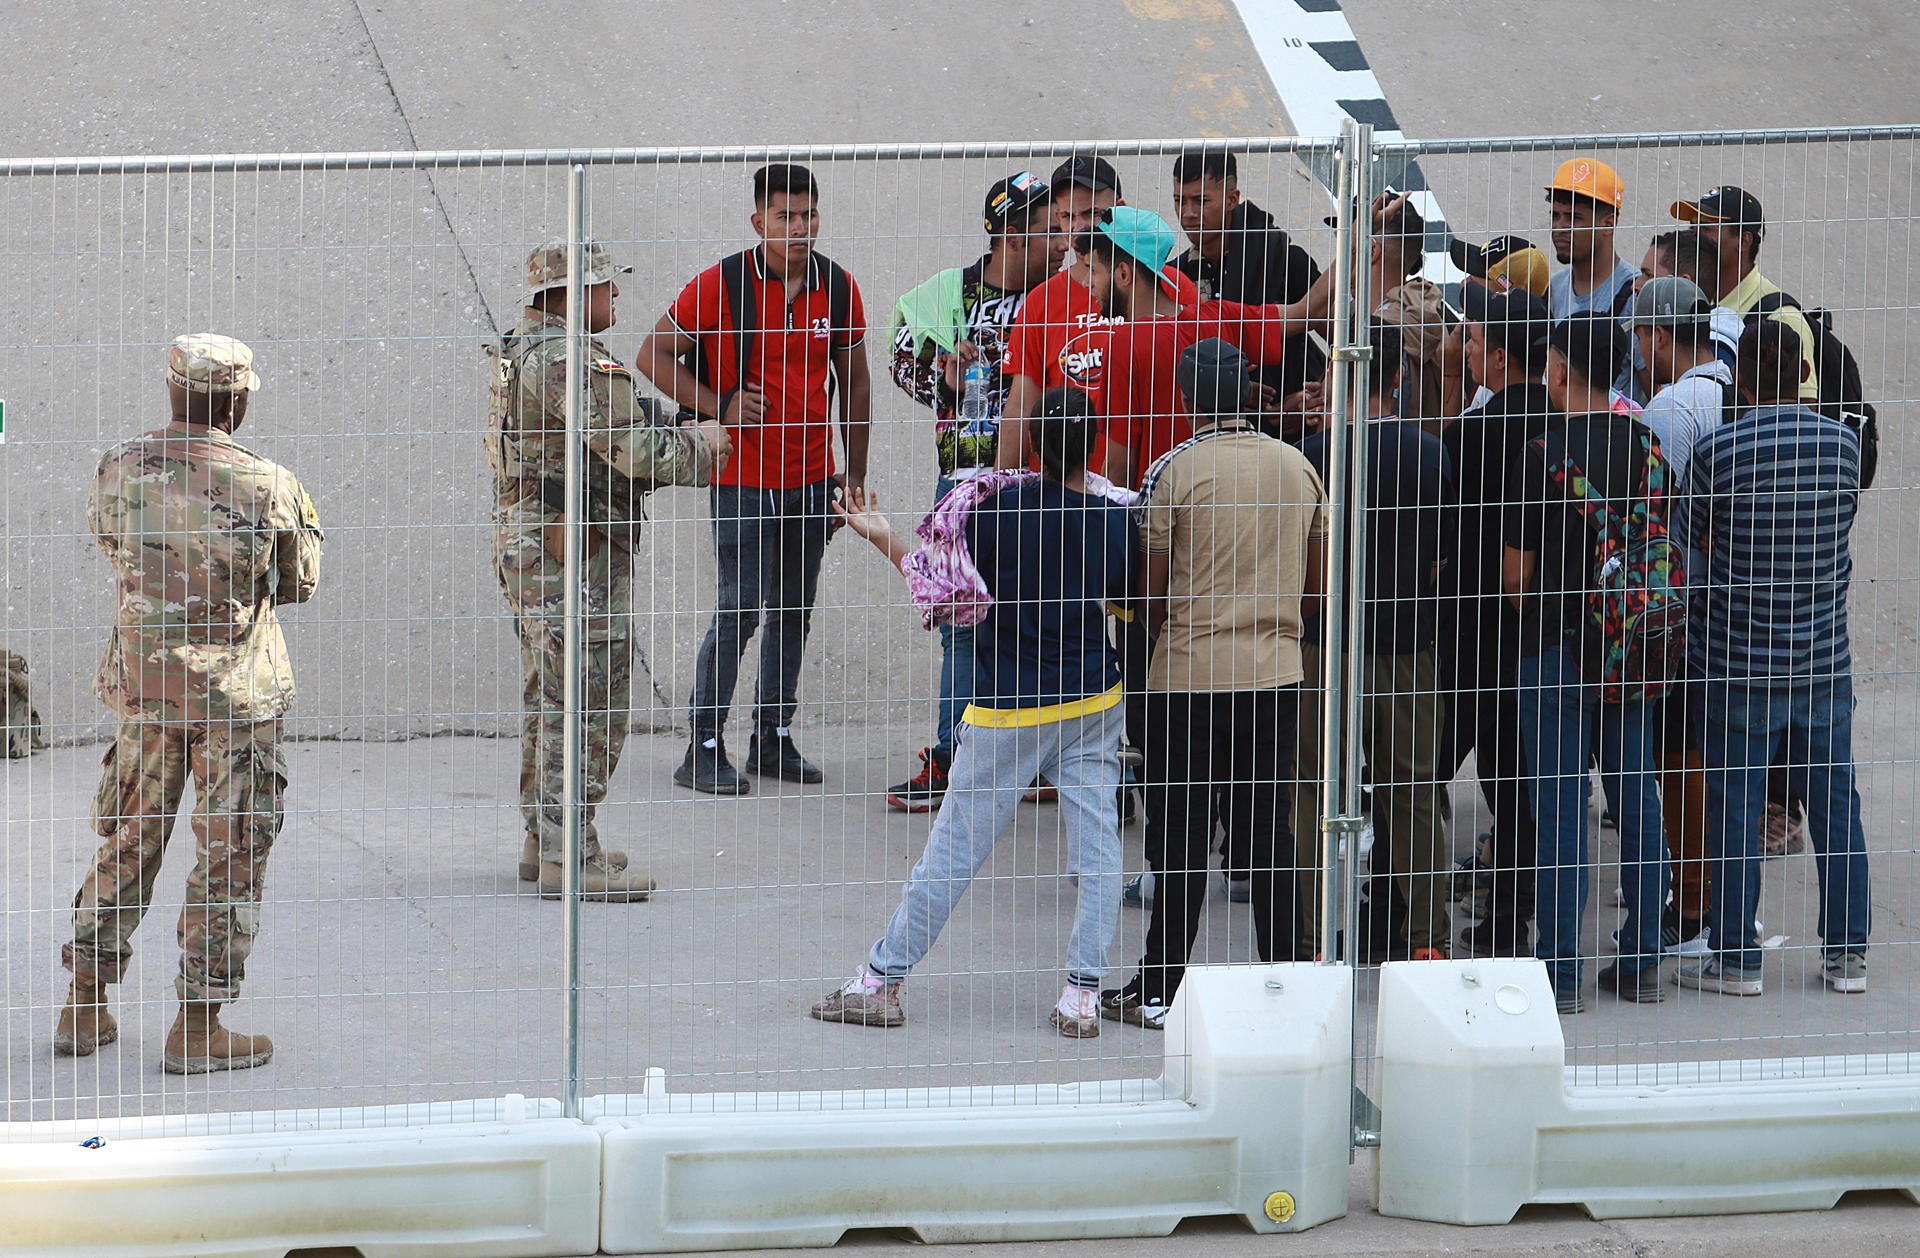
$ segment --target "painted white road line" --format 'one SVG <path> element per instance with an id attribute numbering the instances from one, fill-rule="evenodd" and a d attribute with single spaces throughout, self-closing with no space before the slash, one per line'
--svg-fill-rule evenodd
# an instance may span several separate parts
<path id="1" fill-rule="evenodd" d="M 1346 117 L 1373 125 L 1376 139 L 1405 138 L 1337 0 L 1233 0 L 1235 7 L 1297 134 L 1306 137 L 1336 137 Z M 1413 204 L 1428 225 L 1425 276 L 1441 284 L 1465 278 L 1446 252 L 1449 234 L 1443 210 L 1418 173 L 1418 163 L 1409 163 Z"/>

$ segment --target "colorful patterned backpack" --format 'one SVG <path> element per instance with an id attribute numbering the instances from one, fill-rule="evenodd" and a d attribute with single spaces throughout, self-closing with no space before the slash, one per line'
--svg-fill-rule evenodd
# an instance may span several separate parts
<path id="1" fill-rule="evenodd" d="M 1577 657 L 1582 677 L 1601 688 L 1604 703 L 1636 702 L 1660 698 L 1684 672 L 1687 615 L 1684 552 L 1667 531 L 1665 520 L 1670 471 L 1652 431 L 1636 424 L 1640 474 L 1624 517 L 1563 448 L 1559 459 L 1548 459 L 1549 476 L 1580 512 L 1593 536 L 1585 594 L 1581 597 Z"/>

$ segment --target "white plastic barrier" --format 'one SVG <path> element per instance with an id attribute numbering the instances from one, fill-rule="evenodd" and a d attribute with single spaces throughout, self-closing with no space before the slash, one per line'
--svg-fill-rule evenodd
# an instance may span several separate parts
<path id="1" fill-rule="evenodd" d="M 1901 1189 L 1920 1202 L 1920 1059 L 1885 1055 L 1568 1070 L 1559 1021 L 1543 964 L 1533 959 L 1391 963 L 1383 968 L 1378 1011 L 1379 1105 L 1382 1114 L 1376 1204 L 1382 1214 L 1462 1224 L 1504 1224 L 1529 1202 L 1577 1204 L 1597 1218 L 1823 1209 L 1855 1189 Z"/>
<path id="2" fill-rule="evenodd" d="M 613 1254 L 833 1244 L 850 1228 L 907 1229 L 927 1241 L 988 1241 L 1164 1235 L 1187 1216 L 1240 1215 L 1259 1231 L 1300 1230 L 1346 1213 L 1351 1092 L 1348 1060 L 1352 985 L 1346 967 L 1291 965 L 1192 968 L 1167 1021 L 1168 1062 L 1161 1078 L 1061 1086 L 954 1089 L 946 1091 L 670 1095 L 654 1084 L 647 1093 L 591 1101 L 604 1137 L 602 1248 Z"/>
<path id="3" fill-rule="evenodd" d="M 121 1121 L 98 1147 L 85 1147 L 90 1133 L 71 1123 L 15 1124 L 0 1130 L 0 1255 L 56 1254 L 111 1258 L 209 1255 L 280 1258 L 291 1248 L 356 1246 L 366 1258 L 570 1255 L 594 1253 L 598 1238 L 600 1139 L 590 1128 L 559 1117 L 559 1102 L 495 1101 L 380 1108 L 269 1112 Z"/>

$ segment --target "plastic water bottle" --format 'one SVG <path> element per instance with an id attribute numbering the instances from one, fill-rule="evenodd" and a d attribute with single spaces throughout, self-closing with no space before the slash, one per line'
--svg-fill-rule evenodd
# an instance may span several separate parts
<path id="1" fill-rule="evenodd" d="M 983 432 L 991 421 L 990 377 L 988 365 L 983 356 L 968 364 L 964 369 L 959 414 L 963 432 Z"/>

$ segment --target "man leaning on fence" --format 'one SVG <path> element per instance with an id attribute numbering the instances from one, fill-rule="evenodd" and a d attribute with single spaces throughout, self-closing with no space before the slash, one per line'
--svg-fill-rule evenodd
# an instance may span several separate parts
<path id="1" fill-rule="evenodd" d="M 486 441 L 495 490 L 495 566 L 520 639 L 524 681 L 520 798 L 526 831 L 518 872 L 522 881 L 538 881 L 541 896 L 559 898 L 563 882 L 565 506 L 568 245 L 556 240 L 539 246 L 528 256 L 526 309 L 495 355 Z M 601 848 L 593 808 L 604 798 L 626 738 L 633 648 L 633 550 L 641 528 L 643 495 L 657 483 L 705 485 L 726 462 L 731 442 L 716 422 L 676 428 L 659 400 L 639 397 L 633 376 L 596 340 L 587 340 L 582 405 L 586 514 L 581 561 L 584 620 L 581 633 L 583 735 L 580 893 L 591 899 L 621 902 L 647 898 L 654 880 L 627 868 L 626 854 Z M 591 338 L 614 324 L 617 268 L 603 245 L 582 244 L 583 327 Z"/>
<path id="2" fill-rule="evenodd" d="M 88 506 L 88 523 L 114 571 L 117 616 L 96 680 L 96 694 L 120 716 L 92 807 L 94 829 L 106 839 L 75 899 L 73 939 L 61 951 L 74 980 L 53 1037 L 56 1051 L 81 1057 L 118 1038 L 118 1026 L 104 1006 L 104 985 L 120 980 L 132 953 L 130 939 L 149 905 L 165 846 L 190 773 L 195 787 L 196 864 L 188 876 L 178 935 L 182 955 L 176 986 L 182 1004 L 164 1045 L 163 1067 L 176 1074 L 265 1065 L 274 1049 L 267 1036 L 234 1034 L 219 1023 L 219 1008 L 236 996 L 259 927 L 265 863 L 282 823 L 286 766 L 280 751 L 281 719 L 295 700 L 295 686 L 275 607 L 308 600 L 317 588 L 322 536 L 312 502 L 293 474 L 237 444 L 232 438 L 259 383 L 248 346 L 228 337 L 200 332 L 173 341 L 166 370 L 172 420 L 164 427 L 110 448 L 99 464 Z"/>

